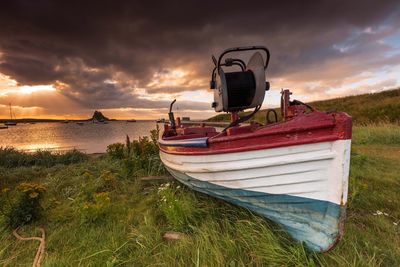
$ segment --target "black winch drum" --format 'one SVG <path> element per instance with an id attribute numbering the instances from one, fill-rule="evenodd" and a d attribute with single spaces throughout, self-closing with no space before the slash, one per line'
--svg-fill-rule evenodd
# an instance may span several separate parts
<path id="1" fill-rule="evenodd" d="M 214 101 L 212 105 L 216 112 L 236 112 L 261 105 L 264 99 L 266 86 L 264 63 L 262 55 L 257 51 L 250 59 L 247 65 L 246 70 L 242 71 L 224 72 L 223 68 L 219 68 L 216 83 L 217 85 L 214 91 Z"/>
<path id="2" fill-rule="evenodd" d="M 242 72 L 235 72 L 225 73 L 225 75 L 228 97 L 228 105 L 230 109 L 239 108 L 249 106 L 252 102 L 254 98 L 256 90 L 256 84 L 253 72 L 249 70 Z"/>

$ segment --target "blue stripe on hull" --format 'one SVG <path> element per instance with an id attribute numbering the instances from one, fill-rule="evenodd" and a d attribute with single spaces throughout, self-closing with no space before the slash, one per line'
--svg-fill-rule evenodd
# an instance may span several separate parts
<path id="1" fill-rule="evenodd" d="M 224 200 L 231 203 L 244 207 L 278 223 L 295 239 L 303 242 L 310 250 L 319 252 L 329 250 L 336 242 L 340 234 L 339 224 L 344 213 L 345 209 L 339 205 L 326 201 L 312 199 L 281 194 L 271 194 L 241 189 L 234 189 L 225 187 L 208 182 L 195 179 L 181 172 L 168 168 L 166 169 L 178 180 L 189 187 L 195 190 Z"/>

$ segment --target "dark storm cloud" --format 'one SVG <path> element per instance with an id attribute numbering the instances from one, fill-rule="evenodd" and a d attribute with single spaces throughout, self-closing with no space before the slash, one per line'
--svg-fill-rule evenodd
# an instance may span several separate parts
<path id="1" fill-rule="evenodd" d="M 272 52 L 270 77 L 279 77 L 289 73 L 296 73 L 335 58 L 346 60 L 355 60 L 371 52 L 371 42 L 378 53 L 385 53 L 387 46 L 374 43 L 390 33 L 380 30 L 386 23 L 399 24 L 399 1 L 225 1 L 136 1 L 33 1 L 10 1 L 0 7 L 0 72 L 10 76 L 23 85 L 51 84 L 57 81 L 62 84 L 58 90 L 65 96 L 89 107 L 106 108 L 148 106 L 152 107 L 161 103 L 142 99 L 135 92 L 136 88 L 145 88 L 148 93 L 170 93 L 187 90 L 207 88 L 207 83 L 172 88 L 167 86 L 146 87 L 155 73 L 179 67 L 191 66 L 194 75 L 203 81 L 209 74 L 211 67 L 210 54 L 218 52 L 227 47 L 241 45 L 266 44 Z M 369 27 L 372 31 L 379 30 L 378 34 L 362 33 Z"/>

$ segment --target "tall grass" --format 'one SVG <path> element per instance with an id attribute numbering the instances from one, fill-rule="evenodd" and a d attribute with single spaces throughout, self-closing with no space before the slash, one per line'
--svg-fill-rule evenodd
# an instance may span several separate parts
<path id="1" fill-rule="evenodd" d="M 42 166 L 49 167 L 53 166 L 57 164 L 70 164 L 79 163 L 84 161 L 88 159 L 87 155 L 77 150 L 72 150 L 65 153 L 55 153 L 48 151 L 39 151 L 32 153 L 28 153 L 17 150 L 11 147 L 0 147 L 0 167 L 12 168 L 26 166 Z"/>
<path id="2" fill-rule="evenodd" d="M 373 144 L 380 145 L 396 145 L 400 146 L 400 125 L 391 124 L 385 123 L 379 123 L 377 124 L 369 124 L 365 125 L 355 126 L 353 130 L 353 143 L 361 145 L 369 145 Z"/>

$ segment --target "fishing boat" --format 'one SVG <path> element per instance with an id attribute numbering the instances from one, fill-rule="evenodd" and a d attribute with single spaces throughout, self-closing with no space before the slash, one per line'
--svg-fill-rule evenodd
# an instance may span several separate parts
<path id="1" fill-rule="evenodd" d="M 10 102 L 9 107 L 10 117 L 10 121 L 7 121 L 3 124 L 6 126 L 16 126 L 17 124 L 15 115 L 13 115 L 11 104 Z"/>
<path id="2" fill-rule="evenodd" d="M 180 182 L 195 190 L 246 208 L 280 225 L 293 239 L 301 242 L 311 251 L 324 252 L 333 248 L 343 235 L 347 201 L 352 121 L 350 116 L 342 112 L 321 112 L 298 100 L 290 100 L 291 92 L 287 89 L 281 91 L 280 120 L 278 114 L 280 110 L 268 109 L 264 123 L 254 122 L 243 124 L 259 111 L 269 87 L 265 74 L 270 58 L 269 50 L 262 46 L 228 48 L 217 59 L 213 56 L 214 67 L 211 76 L 210 86 L 214 93 L 214 101 L 212 105 L 216 112 L 229 112 L 231 116 L 231 123 L 222 130 L 203 124 L 193 127 L 182 124 L 179 118 L 175 119 L 172 110 L 175 100 L 171 103 L 169 115 L 170 123 L 164 123 L 164 130 L 159 140 L 160 157 L 169 172 Z M 239 117 L 239 112 L 252 108 L 254 110 Z M 252 53 L 249 61 L 245 64 L 245 57 L 249 58 L 248 53 Z M 237 57 L 227 57 L 233 54 Z"/>

